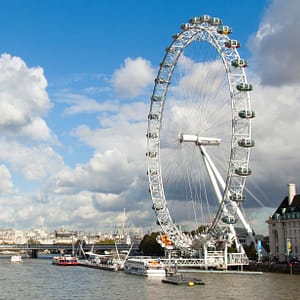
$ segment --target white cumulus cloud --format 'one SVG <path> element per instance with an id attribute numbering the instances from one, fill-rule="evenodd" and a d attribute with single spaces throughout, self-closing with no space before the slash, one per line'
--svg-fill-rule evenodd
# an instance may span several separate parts
<path id="1" fill-rule="evenodd" d="M 6 54 L 2 54 L 0 58 L 0 108 L 1 112 L 0 127 L 0 134 L 9 137 L 24 137 L 36 140 L 37 139 L 45 140 L 50 138 L 50 132 L 45 122 L 40 120 L 41 116 L 48 112 L 51 106 L 46 90 L 47 86 L 47 81 L 44 76 L 43 69 L 39 67 L 29 68 L 21 58 Z M 39 129 L 36 128 L 37 122 L 40 124 Z"/>
<path id="2" fill-rule="evenodd" d="M 0 186 L 0 195 L 7 194 L 7 193 L 11 193 L 13 188 L 13 185 L 10 172 L 8 168 L 4 165 L 0 165 L 0 179 L 1 177 Z"/>
<path id="3" fill-rule="evenodd" d="M 124 65 L 120 69 L 116 70 L 113 76 L 112 82 L 117 94 L 121 98 L 130 98 L 138 96 L 143 93 L 145 89 L 154 79 L 154 71 L 151 66 L 150 62 L 140 57 L 135 59 L 129 58 L 125 59 Z"/>

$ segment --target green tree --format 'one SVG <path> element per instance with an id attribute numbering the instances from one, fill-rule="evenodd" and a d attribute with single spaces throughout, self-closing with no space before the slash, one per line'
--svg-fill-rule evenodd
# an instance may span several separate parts
<path id="1" fill-rule="evenodd" d="M 162 247 L 160 246 L 156 240 L 157 236 L 161 233 L 157 232 L 154 232 L 150 234 L 151 235 L 147 234 L 145 235 L 139 246 L 139 250 L 143 252 L 144 255 L 155 256 L 162 256 L 164 255 L 164 251 Z"/>
<path id="2" fill-rule="evenodd" d="M 207 230 L 208 226 L 206 225 L 200 225 L 197 229 L 190 232 L 192 236 L 196 235 L 197 234 L 205 233 Z M 187 231 L 186 233 L 188 233 Z"/>
<path id="3" fill-rule="evenodd" d="M 257 251 L 253 242 L 251 242 L 250 246 L 248 246 L 244 245 L 243 247 L 249 259 L 256 260 L 257 258 Z"/>
<path id="4" fill-rule="evenodd" d="M 112 239 L 106 238 L 105 238 L 105 239 L 98 242 L 95 243 L 97 244 L 112 245 L 116 242 Z"/>
<path id="5" fill-rule="evenodd" d="M 31 237 L 30 237 L 27 242 L 29 245 L 35 244 L 39 244 L 41 243 L 37 240 Z"/>

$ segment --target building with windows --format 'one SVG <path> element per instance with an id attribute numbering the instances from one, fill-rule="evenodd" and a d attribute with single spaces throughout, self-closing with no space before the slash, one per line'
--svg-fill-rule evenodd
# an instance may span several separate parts
<path id="1" fill-rule="evenodd" d="M 268 223 L 269 234 L 270 252 L 271 259 L 282 261 L 280 262 L 285 261 L 293 257 L 300 259 L 300 194 L 296 194 L 296 184 L 288 184 L 288 194 L 282 201 L 279 206 L 273 214 L 266 222 Z"/>
<path id="2" fill-rule="evenodd" d="M 13 229 L 0 229 L 0 244 L 16 244 L 14 243 L 22 244 L 26 243 L 26 239 L 22 231 Z"/>

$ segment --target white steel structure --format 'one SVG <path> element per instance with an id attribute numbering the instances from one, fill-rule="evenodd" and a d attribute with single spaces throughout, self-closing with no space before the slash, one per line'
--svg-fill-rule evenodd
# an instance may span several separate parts
<path id="1" fill-rule="evenodd" d="M 190 253 L 201 250 L 204 258 L 210 250 L 227 252 L 227 246 L 234 246 L 237 253 L 245 254 L 243 248 L 238 241 L 234 227 L 239 223 L 245 227 L 253 240 L 252 231 L 242 212 L 241 206 L 244 199 L 244 188 L 246 179 L 251 173 L 249 166 L 249 158 L 250 150 L 254 145 L 251 135 L 251 120 L 255 115 L 251 108 L 249 92 L 253 89 L 246 79 L 245 69 L 247 62 L 241 58 L 237 50 L 241 44 L 236 40 L 229 39 L 231 28 L 223 25 L 221 19 L 205 15 L 193 18 L 189 22 L 181 26 L 182 31 L 174 36 L 171 44 L 167 49 L 156 78 L 148 118 L 147 140 L 148 176 L 153 208 L 163 232 L 169 239 L 168 245 L 162 243 L 167 249 L 176 248 Z M 196 231 L 201 226 L 206 230 Z"/>

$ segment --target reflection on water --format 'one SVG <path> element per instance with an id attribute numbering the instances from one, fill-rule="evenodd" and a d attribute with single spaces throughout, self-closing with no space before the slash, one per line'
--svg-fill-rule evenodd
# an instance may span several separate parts
<path id="1" fill-rule="evenodd" d="M 181 299 L 254 299 L 299 299 L 300 289 L 299 283 L 300 275 L 265 273 L 261 275 L 244 275 L 230 274 L 198 273 L 192 275 L 202 279 L 206 285 L 196 285 L 192 287 L 185 285 L 176 286 L 162 283 L 160 278 L 152 279 L 139 276 L 129 275 L 122 272 L 117 273 L 108 271 L 91 269 L 78 266 L 70 267 L 53 266 L 50 259 L 25 259 L 23 264 L 11 264 L 8 258 L 0 258 L 0 282 L 1 290 L 0 299 L 10 300 L 14 299 L 83 299 L 87 300 L 92 299 L 118 300 L 127 299 L 170 299 L 174 300 Z"/>

